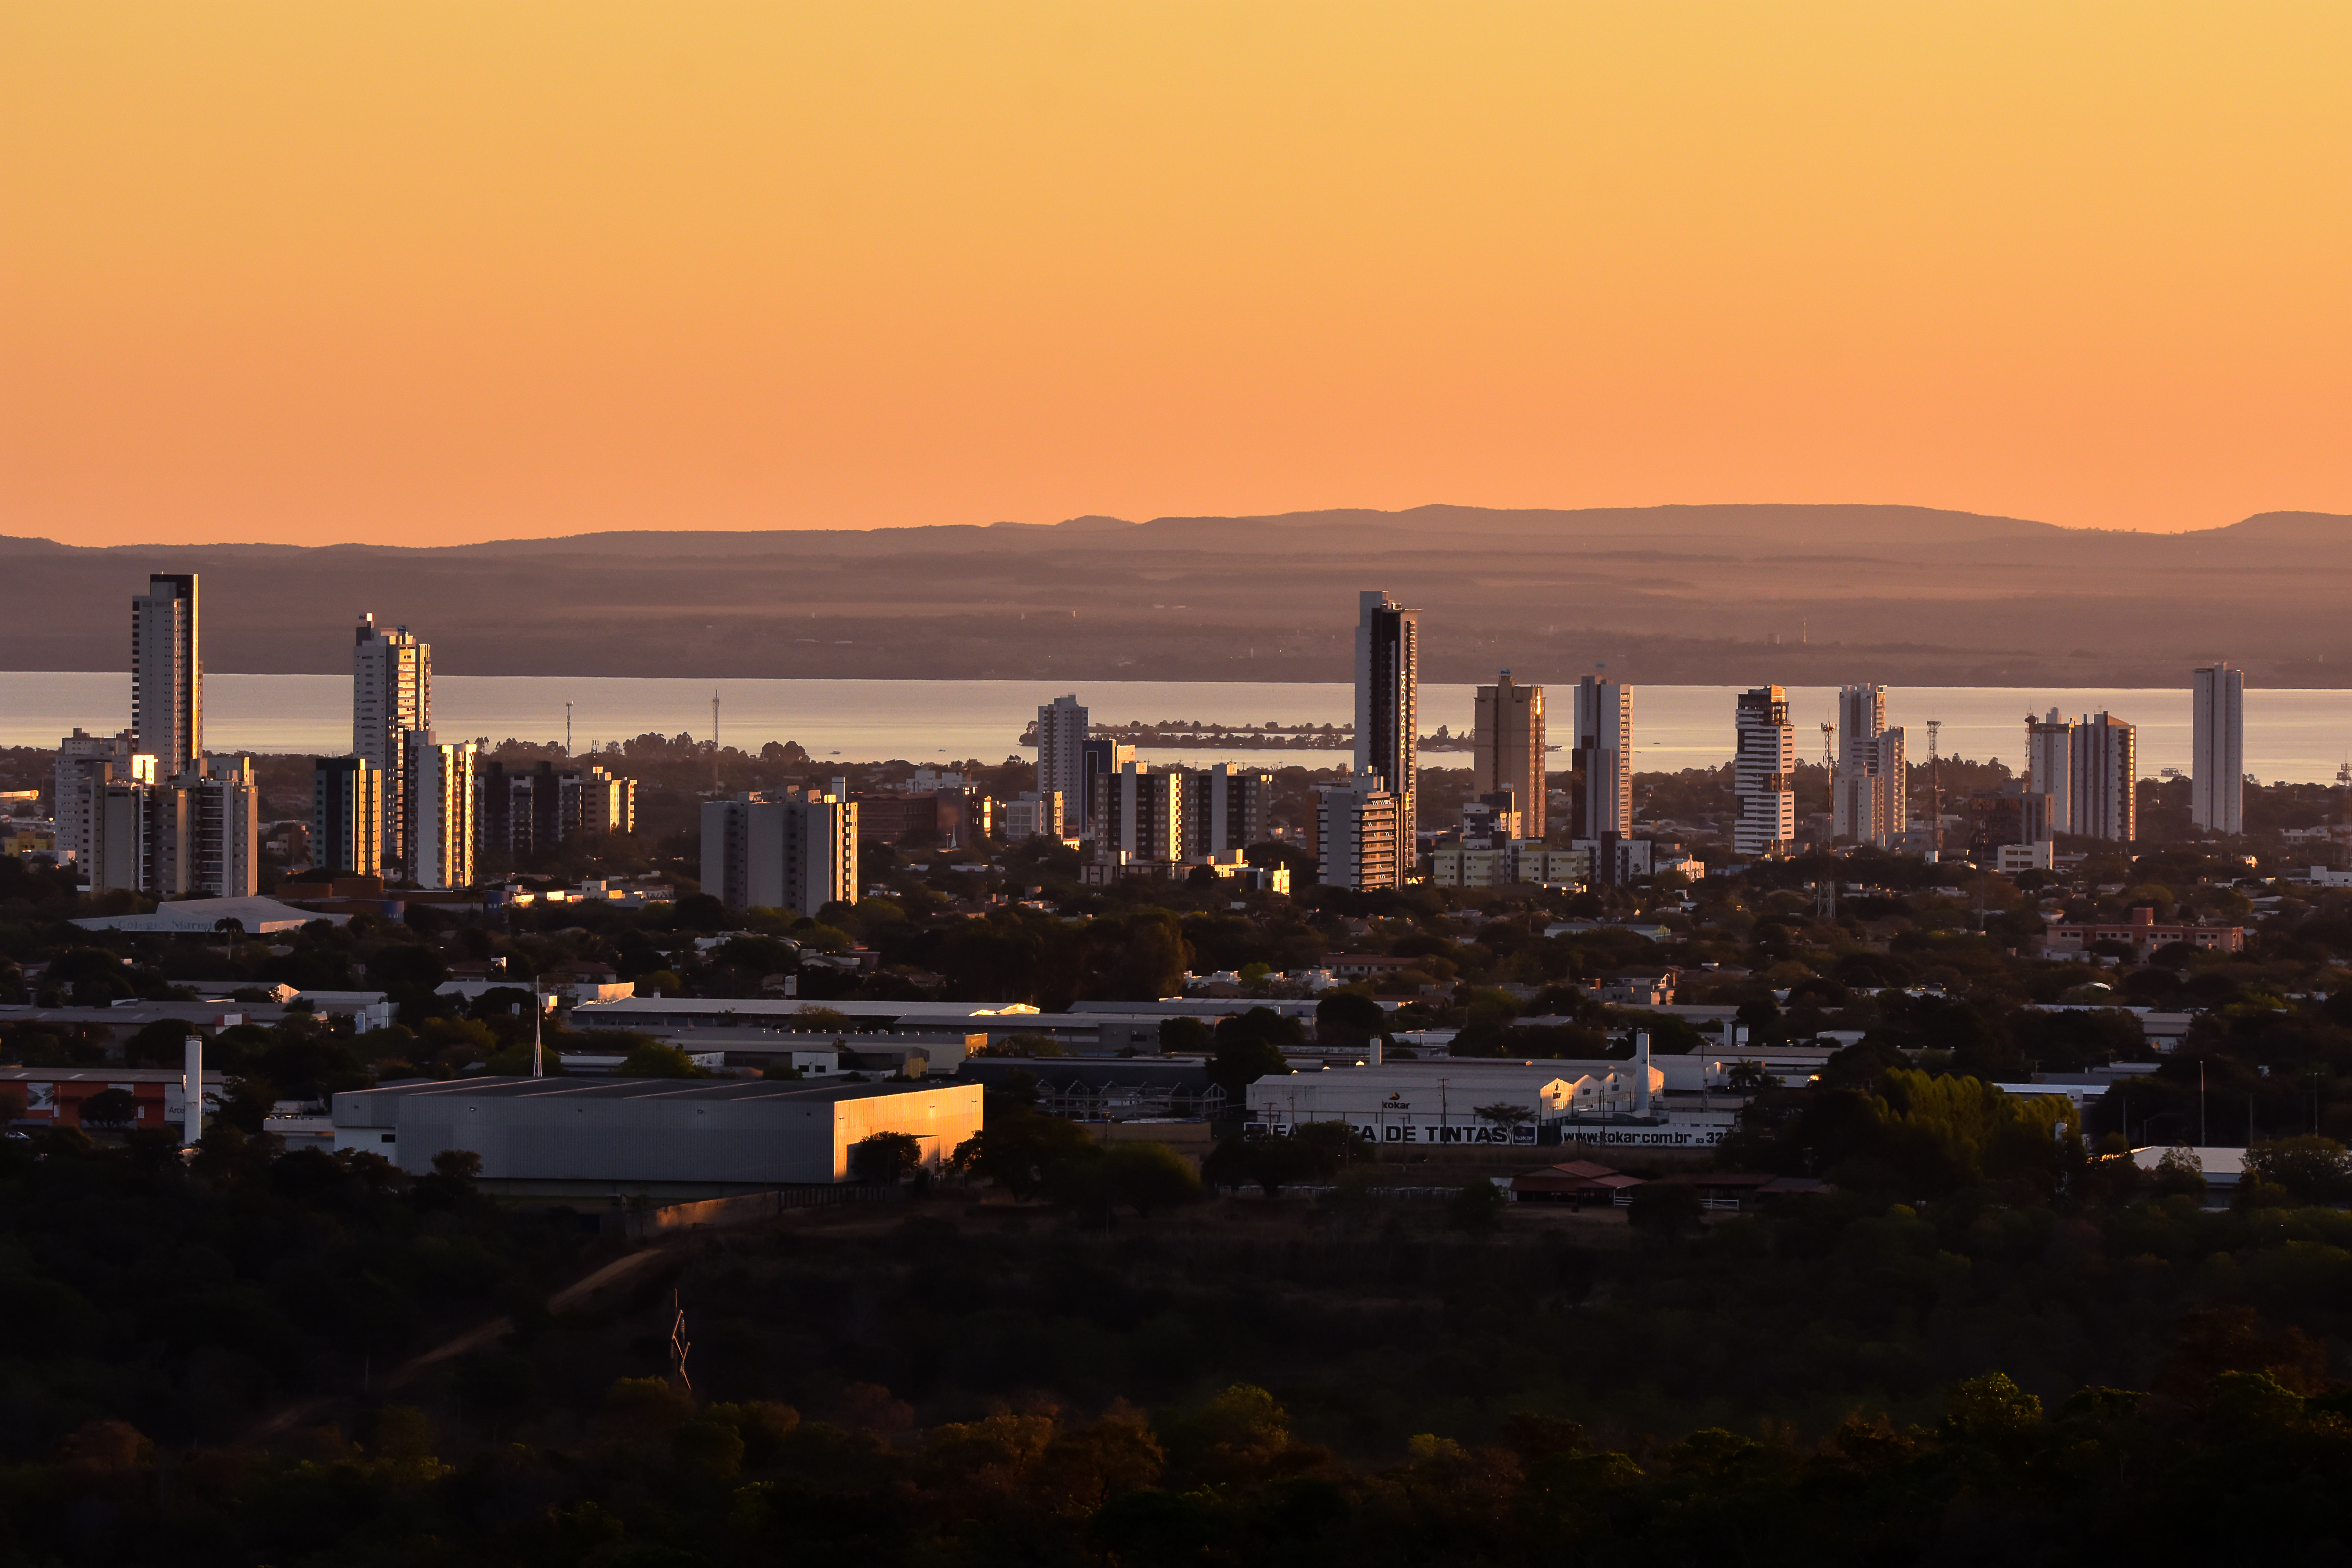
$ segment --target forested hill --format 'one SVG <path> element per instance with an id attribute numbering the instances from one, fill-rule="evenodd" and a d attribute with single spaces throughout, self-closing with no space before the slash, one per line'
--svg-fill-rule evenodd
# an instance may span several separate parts
<path id="1" fill-rule="evenodd" d="M 1570 680 L 1602 659 L 1622 678 L 1652 683 L 2179 685 L 2191 666 L 2228 657 L 2261 686 L 2331 687 L 2352 681 L 2338 599 L 2352 562 L 2352 518 L 2270 513 L 2220 529 L 2169 535 L 2065 530 L 2025 521 L 1894 506 L 1717 506 L 1559 511 L 1435 507 L 1247 518 L 1077 519 L 1060 525 L 769 532 L 623 532 L 444 548 L 246 546 L 78 548 L 42 540 L 0 540 L 12 613 L 0 623 L 0 669 L 112 669 L 123 665 L 127 604 L 151 570 L 205 573 L 207 664 L 216 671 L 333 673 L 347 669 L 352 625 L 363 610 L 427 636 L 444 673 L 819 677 L 1328 680 L 1347 678 L 1358 590 L 1380 586 L 1424 609 L 1425 679 Z"/>

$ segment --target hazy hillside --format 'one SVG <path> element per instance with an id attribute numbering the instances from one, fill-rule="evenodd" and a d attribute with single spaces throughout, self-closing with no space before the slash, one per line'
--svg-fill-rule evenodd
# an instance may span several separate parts
<path id="1" fill-rule="evenodd" d="M 207 660 L 215 670 L 337 672 L 362 610 L 421 631 L 446 673 L 805 676 L 1342 679 L 1359 588 L 1382 586 L 1425 609 L 1429 679 L 1465 682 L 1508 665 L 1523 679 L 1563 680 L 1605 658 L 1613 673 L 1653 682 L 1886 680 L 1898 683 L 2179 684 L 2191 664 L 2229 657 L 2267 686 L 2343 686 L 2352 653 L 2339 611 L 2352 571 L 2352 518 L 2270 513 L 2220 530 L 2169 535 L 2070 531 L 2026 521 L 1895 506 L 1728 506 L 1555 511 L 1433 506 L 1393 513 L 1343 510 L 1256 518 L 1076 519 L 1066 523 L 849 531 L 612 533 L 439 549 L 259 546 L 82 549 L 39 540 L 0 540 L 10 611 L 0 624 L 0 668 L 115 668 L 126 661 L 127 602 L 151 569 L 205 573 Z"/>

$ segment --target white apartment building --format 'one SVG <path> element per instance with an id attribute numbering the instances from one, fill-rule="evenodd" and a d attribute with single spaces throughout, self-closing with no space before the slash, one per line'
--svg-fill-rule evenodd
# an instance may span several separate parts
<path id="1" fill-rule="evenodd" d="M 2137 768 L 2135 727 L 2105 712 L 2086 716 L 2073 731 L 2070 748 L 2070 813 L 2074 833 L 2127 844 L 2136 838 L 2136 794 Z"/>
<path id="2" fill-rule="evenodd" d="M 353 652 L 352 754 L 369 762 L 382 775 L 383 829 L 378 839 L 385 861 L 415 876 L 404 825 L 412 812 L 407 801 L 407 734 L 433 728 L 430 648 L 403 626 L 387 630 L 378 626 L 371 612 L 357 625 Z"/>
<path id="3" fill-rule="evenodd" d="M 2026 791 L 2046 793 L 2051 796 L 2051 828 L 2053 833 L 2074 833 L 2072 802 L 2072 753 L 2074 720 L 2062 717 L 2056 708 L 2051 708 L 2045 719 L 2038 721 L 2027 714 L 2027 773 L 2022 784 Z"/>
<path id="4" fill-rule="evenodd" d="M 2236 835 L 2243 832 L 2243 674 L 2224 662 L 2192 672 L 2192 760 L 2191 823 L 2199 828 L 2217 834 Z"/>
<path id="5" fill-rule="evenodd" d="M 1072 694 L 1060 697 L 1037 710 L 1038 755 L 1038 795 L 1057 794 L 1071 819 L 1063 825 L 1082 837 L 1088 801 L 1085 751 L 1089 727 L 1089 710 Z M 1052 836 L 1062 836 L 1058 828 Z"/>
<path id="6" fill-rule="evenodd" d="M 78 727 L 71 735 L 60 740 L 54 766 L 52 797 L 58 849 L 69 852 L 77 864 L 87 868 L 91 859 L 91 828 L 89 784 L 92 779 L 152 784 L 157 779 L 153 754 L 138 752 L 130 729 L 112 736 L 93 736 Z"/>
<path id="7" fill-rule="evenodd" d="M 1393 802 L 1394 864 L 1399 879 L 1417 860 L 1418 700 L 1418 610 L 1400 606 L 1380 590 L 1360 593 L 1360 622 L 1356 636 L 1354 773 L 1384 780 Z"/>
<path id="8" fill-rule="evenodd" d="M 474 851 L 478 839 L 474 742 L 439 743 L 430 728 L 408 731 L 403 739 L 401 763 L 404 792 L 398 818 L 404 854 L 398 858 L 404 871 L 422 889 L 469 888 L 475 880 Z"/>
<path id="9" fill-rule="evenodd" d="M 1318 881 L 1322 885 L 1360 889 L 1400 887 L 1404 879 L 1397 851 L 1397 821 L 1402 804 L 1386 787 L 1380 774 L 1357 773 L 1342 783 L 1316 786 L 1316 851 L 1318 858 Z"/>
<path id="10" fill-rule="evenodd" d="M 1571 825 L 1571 837 L 1598 840 L 1605 832 L 1629 837 L 1633 830 L 1632 763 L 1633 752 L 1633 689 L 1624 684 L 1583 676 L 1574 693 L 1574 730 L 1571 765 L 1583 773 L 1582 790 Z"/>
<path id="11" fill-rule="evenodd" d="M 1787 692 L 1777 685 L 1748 689 L 1736 699 L 1737 743 L 1734 785 L 1738 812 L 1733 836 L 1734 850 L 1744 858 L 1769 858 L 1786 855 L 1795 837 L 1794 793 L 1788 777 L 1795 766 L 1795 731 L 1788 717 Z"/>
<path id="12" fill-rule="evenodd" d="M 830 902 L 853 903 L 857 898 L 858 805 L 837 794 L 811 790 L 770 795 L 752 794 L 703 804 L 701 815 L 703 890 L 718 896 L 731 909 L 773 908 L 813 916 Z"/>
<path id="13" fill-rule="evenodd" d="M 148 594 L 132 598 L 132 699 L 131 729 L 135 751 L 154 754 L 159 776 L 176 777 L 203 752 L 203 709 L 197 574 L 151 574 Z"/>
<path id="14" fill-rule="evenodd" d="M 1833 783 L 1832 835 L 1837 841 L 1888 847 L 1900 837 L 1907 824 L 1906 737 L 1902 729 L 1885 727 L 1886 688 L 1882 685 L 1851 685 L 1840 689 L 1837 700 L 1837 773 Z"/>

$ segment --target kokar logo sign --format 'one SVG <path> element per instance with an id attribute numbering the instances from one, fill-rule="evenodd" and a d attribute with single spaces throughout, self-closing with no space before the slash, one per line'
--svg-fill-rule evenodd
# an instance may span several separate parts
<path id="1" fill-rule="evenodd" d="M 1720 1142 L 1731 1129 L 1718 1126 L 1662 1127 L 1613 1126 L 1592 1130 L 1579 1130 L 1570 1134 L 1585 1142 L 1597 1142 L 1604 1145 L 1680 1148 L 1713 1147 Z"/>

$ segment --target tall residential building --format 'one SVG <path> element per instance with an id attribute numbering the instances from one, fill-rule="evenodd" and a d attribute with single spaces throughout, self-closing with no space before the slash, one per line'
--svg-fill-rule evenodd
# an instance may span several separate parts
<path id="1" fill-rule="evenodd" d="M 352 753 L 367 760 L 383 773 L 384 826 L 381 839 L 386 861 L 405 869 L 409 864 L 404 826 L 408 815 L 404 735 L 433 727 L 430 647 L 415 637 L 405 626 L 388 630 L 378 627 L 371 612 L 357 625 L 353 652 Z"/>
<path id="2" fill-rule="evenodd" d="M 383 772 L 362 757 L 316 757 L 313 763 L 312 859 L 318 868 L 358 875 L 379 876 L 383 861 L 381 840 Z"/>
<path id="3" fill-rule="evenodd" d="M 470 742 L 440 743 L 430 728 L 408 731 L 404 737 L 402 772 L 405 785 L 399 820 L 403 854 L 397 858 L 403 873 L 423 889 L 469 888 L 475 880 L 475 853 L 478 841 L 475 745 Z"/>
<path id="4" fill-rule="evenodd" d="M 2242 672 L 2222 662 L 2193 672 L 2192 710 L 2191 823 L 2199 828 L 2221 835 L 2238 835 L 2243 832 L 2242 795 L 2243 772 Z"/>
<path id="5" fill-rule="evenodd" d="M 1108 739 L 1085 739 L 1080 742 L 1080 795 L 1075 799 L 1065 794 L 1065 811 L 1076 817 L 1076 836 L 1088 840 L 1097 837 L 1091 813 L 1098 780 L 1108 775 L 1116 775 L 1135 760 L 1134 745 Z"/>
<path id="6" fill-rule="evenodd" d="M 1399 887 L 1403 881 L 1403 868 L 1397 857 L 1398 818 L 1402 805 L 1378 774 L 1358 773 L 1341 783 L 1315 786 L 1315 843 L 1310 847 L 1318 858 L 1317 880 L 1322 885 L 1359 889 Z"/>
<path id="7" fill-rule="evenodd" d="M 1477 687 L 1475 699 L 1472 792 L 1480 795 L 1507 789 L 1514 793 L 1522 819 L 1522 837 L 1541 840 L 1546 833 L 1546 732 L 1543 687 L 1517 685 L 1506 668 L 1494 685 Z"/>
<path id="8" fill-rule="evenodd" d="M 1116 773 L 1097 776 L 1088 818 L 1094 825 L 1094 858 L 1101 864 L 1183 861 L 1189 854 L 1185 835 L 1188 775 L 1179 768 L 1150 769 L 1129 761 Z"/>
<path id="9" fill-rule="evenodd" d="M 1246 771 L 1233 763 L 1222 763 L 1191 773 L 1185 783 L 1184 858 L 1198 860 L 1231 857 L 1266 838 L 1273 807 L 1274 779 L 1272 773 Z"/>
<path id="10" fill-rule="evenodd" d="M 1416 825 L 1418 760 L 1418 610 L 1397 605 L 1381 590 L 1360 593 L 1360 622 L 1356 636 L 1354 773 L 1379 776 L 1394 802 L 1395 860 L 1400 881 L 1417 861 Z"/>
<path id="11" fill-rule="evenodd" d="M 2070 752 L 2070 780 L 2072 832 L 2126 844 L 2136 839 L 2136 727 L 2103 712 L 2085 717 L 2073 731 Z"/>
<path id="12" fill-rule="evenodd" d="M 1737 698 L 1737 747 L 1734 786 L 1738 811 L 1733 836 L 1734 850 L 1744 857 L 1779 857 L 1790 851 L 1795 834 L 1794 794 L 1788 778 L 1795 764 L 1795 738 L 1783 688 L 1772 686 L 1748 689 Z"/>
<path id="13" fill-rule="evenodd" d="M 58 849 L 70 852 L 77 864 L 88 868 L 91 852 L 89 784 L 92 777 L 149 783 L 155 782 L 154 758 L 138 754 L 132 731 L 126 730 L 114 736 L 92 736 L 78 727 L 71 735 L 60 740 L 55 763 L 52 801 Z"/>
<path id="14" fill-rule="evenodd" d="M 1575 690 L 1573 746 L 1570 764 L 1581 780 L 1571 814 L 1571 839 L 1598 841 L 1607 832 L 1629 837 L 1633 830 L 1633 805 L 1631 782 L 1633 750 L 1633 689 L 1619 682 L 1601 680 L 1583 676 Z"/>
<path id="15" fill-rule="evenodd" d="M 151 790 L 151 816 L 156 841 L 151 863 L 151 892 L 161 898 L 193 895 L 226 898 L 252 897 L 258 891 L 258 794 L 250 756 L 220 756 L 196 758 L 177 778 Z"/>
<path id="16" fill-rule="evenodd" d="M 795 789 L 770 795 L 746 794 L 729 800 L 705 802 L 702 807 L 702 890 L 718 897 L 730 909 L 770 908 L 813 916 L 832 902 L 854 903 L 857 898 L 858 805 L 835 793 Z"/>
<path id="17" fill-rule="evenodd" d="M 197 574 L 151 574 L 148 594 L 132 598 L 132 732 L 136 750 L 156 755 L 160 775 L 175 777 L 202 753 L 203 711 Z"/>
<path id="18" fill-rule="evenodd" d="M 2074 720 L 2062 717 L 2056 708 L 2051 708 L 2045 720 L 2038 721 L 2027 714 L 2027 773 L 2022 784 L 2026 790 L 2049 795 L 2052 803 L 2049 826 L 2053 834 L 2075 832 L 2072 809 L 2072 756 Z"/>
<path id="19" fill-rule="evenodd" d="M 1851 685 L 1840 689 L 1837 702 L 1837 773 L 1833 784 L 1832 837 L 1840 841 L 1889 847 L 1908 826 L 1905 731 L 1885 726 L 1886 688 L 1879 685 Z"/>
<path id="20" fill-rule="evenodd" d="M 197 757 L 168 782 L 113 778 L 104 766 L 90 774 L 84 787 L 92 840 L 90 873 L 93 890 L 128 888 L 162 899 L 198 896 L 223 898 L 252 897 L 258 889 L 258 795 L 249 757 Z"/>
<path id="21" fill-rule="evenodd" d="M 1060 697 L 1037 710 L 1038 756 L 1037 790 L 1040 795 L 1058 793 L 1071 818 L 1065 826 L 1073 835 L 1083 837 L 1087 802 L 1091 799 L 1085 749 L 1088 738 L 1089 710 L 1072 694 Z"/>

